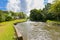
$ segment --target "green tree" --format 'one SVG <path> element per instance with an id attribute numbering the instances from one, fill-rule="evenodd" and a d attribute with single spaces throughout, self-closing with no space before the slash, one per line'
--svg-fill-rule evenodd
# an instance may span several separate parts
<path id="1" fill-rule="evenodd" d="M 50 15 L 48 10 L 50 9 L 50 8 L 52 4 L 50 3 L 46 3 L 48 4 L 44 6 L 46 7 L 42 9 L 44 10 L 42 10 L 44 15 L 44 19 L 46 20 L 50 20 L 48 18 L 48 14 L 50 18 Z"/>
<path id="2" fill-rule="evenodd" d="M 37 13 L 37 9 L 34 9 L 30 11 L 30 20 L 34 21 L 35 20 L 36 20 Z"/>
<path id="3" fill-rule="evenodd" d="M 50 11 L 49 9 L 50 14 L 51 12 L 55 14 L 56 18 L 56 20 L 60 20 L 59 18 L 60 18 L 59 14 L 60 16 L 60 1 L 55 1 L 57 2 L 54 2 L 53 6 L 52 4 Z"/>
<path id="4" fill-rule="evenodd" d="M 4 11 L 0 10 L 0 22 L 1 22 L 5 21 L 5 17 L 3 12 Z"/>
<path id="5" fill-rule="evenodd" d="M 19 18 L 21 19 L 26 18 L 26 14 L 23 12 L 19 12 L 18 15 Z"/>
<path id="6" fill-rule="evenodd" d="M 38 9 L 32 9 L 30 12 L 30 20 L 33 21 L 45 21 L 45 19 L 43 18 L 45 18 L 43 13 L 41 9 L 37 10 Z"/>

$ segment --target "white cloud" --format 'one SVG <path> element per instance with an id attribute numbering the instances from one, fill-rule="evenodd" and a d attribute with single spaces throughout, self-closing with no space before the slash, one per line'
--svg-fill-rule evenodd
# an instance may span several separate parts
<path id="1" fill-rule="evenodd" d="M 25 0 L 27 1 L 28 9 L 28 13 L 29 15 L 29 11 L 32 9 L 43 9 L 44 7 L 44 0 Z"/>
<path id="2" fill-rule="evenodd" d="M 32 6 L 32 8 L 41 9 L 44 7 L 44 0 L 34 0 L 34 2 Z"/>
<path id="3" fill-rule="evenodd" d="M 7 9 L 9 11 L 14 11 L 15 12 L 20 11 L 20 0 L 8 0 Z"/>
<path id="4" fill-rule="evenodd" d="M 54 0 L 48 0 L 48 3 L 53 3 Z"/>
<path id="5" fill-rule="evenodd" d="M 29 10 L 36 8 L 37 9 L 42 9 L 44 6 L 43 2 L 44 4 L 44 0 L 31 0 L 27 2 Z"/>
<path id="6" fill-rule="evenodd" d="M 30 10 L 36 8 L 36 9 L 40 9 L 41 7 L 41 10 L 44 6 L 43 2 L 45 1 L 43 0 L 24 0 L 28 2 L 27 3 L 26 6 L 27 4 L 27 9 Z M 20 1 L 22 0 L 8 0 L 7 9 L 7 10 L 11 10 L 16 12 L 17 11 L 19 10 L 20 12 L 20 4 L 21 6 Z"/>
<path id="7" fill-rule="evenodd" d="M 25 4 L 27 8 L 27 10 L 26 10 L 28 14 L 30 10 L 36 8 L 36 9 L 43 9 L 44 8 L 44 0 L 25 0 L 26 1 L 26 4 Z M 9 10 L 9 11 L 11 10 L 15 12 L 17 12 L 20 11 L 21 7 L 22 4 L 20 3 L 21 2 L 21 0 L 8 0 L 8 4 L 7 4 L 7 10 Z M 48 0 L 48 3 L 52 3 L 53 0 Z M 22 2 L 23 3 L 23 2 Z M 24 10 L 23 11 L 24 11 Z"/>

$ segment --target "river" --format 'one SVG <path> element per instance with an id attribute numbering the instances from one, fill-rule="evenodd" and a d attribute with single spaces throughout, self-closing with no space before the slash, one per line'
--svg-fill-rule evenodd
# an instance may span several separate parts
<path id="1" fill-rule="evenodd" d="M 60 40 L 60 27 L 56 26 L 48 25 L 47 23 L 41 22 L 32 22 L 31 21 L 27 22 L 19 23 L 16 25 L 15 26 L 19 31 L 22 35 L 23 36 L 23 40 Z"/>

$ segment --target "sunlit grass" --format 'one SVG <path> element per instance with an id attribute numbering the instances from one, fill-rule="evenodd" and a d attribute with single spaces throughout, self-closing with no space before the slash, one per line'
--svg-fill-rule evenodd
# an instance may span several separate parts
<path id="1" fill-rule="evenodd" d="M 0 40 L 14 40 L 14 29 L 13 24 L 17 22 L 22 22 L 27 20 L 24 19 L 19 19 L 21 20 L 16 20 L 5 22 L 0 23 Z"/>

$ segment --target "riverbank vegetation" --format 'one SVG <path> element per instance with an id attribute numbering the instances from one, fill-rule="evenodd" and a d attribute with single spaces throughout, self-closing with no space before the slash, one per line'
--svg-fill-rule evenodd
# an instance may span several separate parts
<path id="1" fill-rule="evenodd" d="M 16 40 L 14 39 L 15 31 L 13 25 L 14 27 L 14 23 L 21 22 L 23 22 L 27 20 L 25 19 L 16 19 L 18 20 L 8 21 L 0 23 L 0 40 Z"/>
<path id="2" fill-rule="evenodd" d="M 25 13 L 21 12 L 15 12 L 11 11 L 7 12 L 9 11 L 4 11 L 0 10 L 0 40 L 16 40 L 14 37 L 16 32 L 15 31 L 14 27 L 13 27 L 15 23 L 25 22 L 27 17 L 27 15 Z"/>
<path id="3" fill-rule="evenodd" d="M 7 12 L 9 11 L 4 11 L 0 10 L 0 22 L 11 21 L 12 20 L 21 19 L 25 19 L 27 15 L 25 13 L 21 12 L 15 12 L 11 11 Z"/>
<path id="4" fill-rule="evenodd" d="M 46 22 L 47 20 L 60 21 L 60 1 L 58 0 L 57 1 L 55 0 L 53 4 L 49 3 L 46 5 L 45 4 L 45 8 L 42 9 L 44 10 L 38 9 L 40 10 L 36 9 L 32 9 L 30 12 L 30 20 L 33 21 L 39 21 Z"/>

